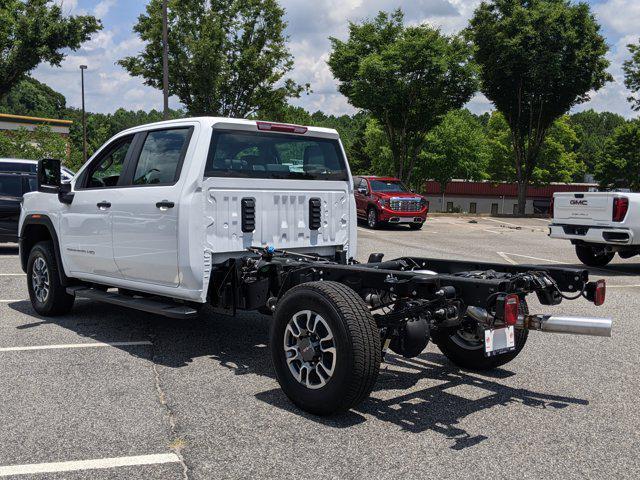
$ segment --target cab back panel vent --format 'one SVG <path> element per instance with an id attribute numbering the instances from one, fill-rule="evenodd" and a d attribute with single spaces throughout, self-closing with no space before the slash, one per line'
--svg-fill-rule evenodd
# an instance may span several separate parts
<path id="1" fill-rule="evenodd" d="M 242 232 L 248 233 L 254 231 L 256 226 L 255 199 L 251 198 L 243 198 L 241 202 L 241 226 Z"/>
<path id="2" fill-rule="evenodd" d="M 310 230 L 319 230 L 321 226 L 321 205 L 322 207 L 321 199 L 317 198 L 311 198 L 309 201 L 309 226 Z"/>

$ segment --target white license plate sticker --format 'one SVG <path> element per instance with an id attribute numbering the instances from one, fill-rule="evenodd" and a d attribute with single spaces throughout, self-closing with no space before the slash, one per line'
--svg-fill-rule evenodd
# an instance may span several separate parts
<path id="1" fill-rule="evenodd" d="M 485 346 L 485 356 L 493 356 L 515 350 L 515 335 L 513 326 L 507 326 L 509 327 L 489 330 L 484 331 L 485 336 L 484 340 Z"/>

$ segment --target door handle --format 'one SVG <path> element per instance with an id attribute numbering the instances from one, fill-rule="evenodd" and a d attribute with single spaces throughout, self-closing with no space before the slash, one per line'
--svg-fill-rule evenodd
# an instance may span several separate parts
<path id="1" fill-rule="evenodd" d="M 170 208 L 174 208 L 175 204 L 174 202 L 166 201 L 168 200 L 164 200 L 160 202 L 158 202 L 156 203 L 156 207 L 162 210 L 166 210 Z"/>
<path id="2" fill-rule="evenodd" d="M 97 207 L 101 210 L 105 210 L 111 207 L 111 203 L 106 201 L 102 201 L 102 202 L 97 203 Z"/>

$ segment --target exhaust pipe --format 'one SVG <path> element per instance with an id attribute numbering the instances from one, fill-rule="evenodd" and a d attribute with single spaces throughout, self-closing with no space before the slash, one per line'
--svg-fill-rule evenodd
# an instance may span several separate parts
<path id="1" fill-rule="evenodd" d="M 519 315 L 515 328 L 534 330 L 555 333 L 559 333 L 594 336 L 611 337 L 612 327 L 612 320 L 607 318 L 577 317 L 554 315 Z M 471 306 L 467 308 L 467 315 L 483 325 L 490 325 L 494 321 L 493 317 L 485 309 Z"/>
<path id="2" fill-rule="evenodd" d="M 580 317 L 545 315 L 528 315 L 524 316 L 520 316 L 516 325 L 517 328 L 523 328 L 554 333 L 559 333 L 594 336 L 611 337 L 612 327 L 612 320 L 608 318 Z"/>

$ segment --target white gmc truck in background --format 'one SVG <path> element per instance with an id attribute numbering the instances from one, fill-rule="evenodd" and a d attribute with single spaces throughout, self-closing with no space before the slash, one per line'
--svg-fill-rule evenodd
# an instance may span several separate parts
<path id="1" fill-rule="evenodd" d="M 550 226 L 550 237 L 570 240 L 575 247 L 577 256 L 584 265 L 595 267 L 601 267 L 607 265 L 617 253 L 622 258 L 629 258 L 640 253 L 640 208 L 640 193 L 605 192 L 586 192 L 582 193 L 554 193 L 553 212 L 553 220 Z"/>

